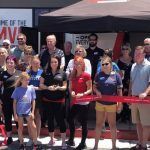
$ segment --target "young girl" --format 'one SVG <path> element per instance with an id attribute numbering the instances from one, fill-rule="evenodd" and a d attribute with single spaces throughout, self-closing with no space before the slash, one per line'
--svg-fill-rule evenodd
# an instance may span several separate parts
<path id="1" fill-rule="evenodd" d="M 24 149 L 23 140 L 23 119 L 25 118 L 29 127 L 30 128 L 32 133 L 34 146 L 36 146 L 37 142 L 37 136 L 36 127 L 34 121 L 34 116 L 35 104 L 35 100 L 36 96 L 34 88 L 30 86 L 28 86 L 30 78 L 28 74 L 26 72 L 22 72 L 19 77 L 15 84 L 16 87 L 12 95 L 13 100 L 14 99 L 13 103 L 14 117 L 15 121 L 18 121 L 18 135 L 20 143 L 20 145 L 19 149 Z"/>
<path id="2" fill-rule="evenodd" d="M 41 102 L 41 90 L 39 86 L 40 82 L 40 78 L 43 71 L 43 70 L 40 69 L 40 61 L 38 57 L 39 56 L 33 56 L 33 58 L 31 60 L 31 65 L 29 69 L 30 70 L 27 70 L 28 75 L 29 73 L 30 79 L 29 85 L 32 85 L 35 90 L 36 94 L 36 98 L 35 102 L 36 100 L 35 111 L 35 122 L 37 129 L 37 135 L 38 139 L 40 137 L 41 121 L 41 117 L 40 112 L 42 111 L 40 111 L 42 106 L 40 105 L 42 105 Z"/>

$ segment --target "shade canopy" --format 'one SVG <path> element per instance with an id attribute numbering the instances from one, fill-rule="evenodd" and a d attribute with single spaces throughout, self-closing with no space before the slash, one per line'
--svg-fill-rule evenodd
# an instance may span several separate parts
<path id="1" fill-rule="evenodd" d="M 48 13 L 39 16 L 39 30 L 45 32 L 58 32 L 79 33 L 100 32 L 117 32 L 121 31 L 138 32 L 150 32 L 150 0 L 128 0 L 127 2 L 107 3 L 99 3 L 98 4 L 96 0 L 84 0 L 70 6 Z"/>

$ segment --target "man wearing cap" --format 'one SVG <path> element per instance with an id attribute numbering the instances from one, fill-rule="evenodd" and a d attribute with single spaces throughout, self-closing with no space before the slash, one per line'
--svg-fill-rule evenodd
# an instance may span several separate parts
<path id="1" fill-rule="evenodd" d="M 2 46 L 3 47 L 7 50 L 8 54 L 10 53 L 11 45 L 10 41 L 7 39 L 5 39 L 4 41 L 3 39 Z"/>

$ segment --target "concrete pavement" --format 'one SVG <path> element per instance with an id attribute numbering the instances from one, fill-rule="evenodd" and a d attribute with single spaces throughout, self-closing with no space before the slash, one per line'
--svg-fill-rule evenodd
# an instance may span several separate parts
<path id="1" fill-rule="evenodd" d="M 49 139 L 49 137 L 41 137 L 40 140 L 40 142 L 43 144 L 39 146 L 39 150 L 61 150 L 61 140 L 60 138 L 56 138 L 56 139 L 55 143 L 53 147 L 49 147 L 48 145 Z M 116 144 L 117 146 L 120 150 L 128 150 L 137 143 L 136 142 L 136 141 L 119 140 L 118 139 Z M 109 139 L 101 139 L 99 142 L 99 150 L 110 150 L 111 148 L 111 140 Z M 16 134 L 14 138 L 13 137 L 14 143 L 9 146 L 10 147 L 5 146 L 1 146 L 0 149 L 1 150 L 6 150 L 4 149 L 13 150 L 17 150 L 19 146 L 19 144 L 17 140 L 18 138 Z M 87 146 L 87 150 L 91 150 L 93 148 L 94 144 L 94 139 L 92 138 L 88 138 L 86 142 Z M 80 142 L 81 138 L 75 138 L 75 145 L 77 146 Z M 26 147 L 26 150 L 31 150 L 34 148 L 30 147 Z M 28 138 L 24 138 L 24 142 L 26 143 L 29 139 Z M 72 148 L 68 147 L 68 150 L 72 150 L 75 148 Z M 1 142 L 3 138 L 1 136 L 0 138 Z"/>

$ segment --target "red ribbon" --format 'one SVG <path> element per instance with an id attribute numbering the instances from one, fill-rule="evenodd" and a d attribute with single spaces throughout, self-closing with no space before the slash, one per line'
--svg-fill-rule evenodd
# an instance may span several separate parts
<path id="1" fill-rule="evenodd" d="M 74 104 L 82 102 L 86 102 L 99 101 L 115 102 L 131 103 L 137 103 L 146 104 L 150 104 L 150 98 L 140 99 L 138 98 L 140 97 L 130 96 L 114 96 L 102 95 L 102 98 L 99 97 L 95 95 L 88 95 L 90 96 L 85 96 L 78 98 L 73 98 L 72 104 Z"/>

